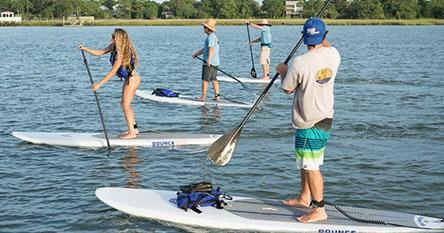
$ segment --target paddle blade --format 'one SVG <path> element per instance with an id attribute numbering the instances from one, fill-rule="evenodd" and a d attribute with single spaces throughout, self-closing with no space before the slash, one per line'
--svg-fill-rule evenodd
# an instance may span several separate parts
<path id="1" fill-rule="evenodd" d="M 250 74 L 253 78 L 257 78 L 257 74 L 254 67 L 252 67 Z"/>
<path id="2" fill-rule="evenodd" d="M 231 130 L 225 134 L 213 143 L 210 147 L 208 151 L 208 154 L 209 158 L 215 165 L 222 166 L 226 165 L 231 159 L 233 153 L 240 136 L 241 130 L 237 128 Z"/>

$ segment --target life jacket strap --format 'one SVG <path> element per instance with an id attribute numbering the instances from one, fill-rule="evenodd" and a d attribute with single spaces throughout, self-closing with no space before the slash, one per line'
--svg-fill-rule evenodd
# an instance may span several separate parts
<path id="1" fill-rule="evenodd" d="M 199 214 L 203 212 L 196 207 L 197 206 L 192 206 L 191 209 L 195 212 Z"/>

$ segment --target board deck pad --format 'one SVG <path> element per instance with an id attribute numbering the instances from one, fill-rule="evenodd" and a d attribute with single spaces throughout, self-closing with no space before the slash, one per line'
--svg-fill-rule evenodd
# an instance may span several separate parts
<path id="1" fill-rule="evenodd" d="M 294 222 L 296 218 L 310 212 L 311 208 L 288 206 L 283 205 L 280 201 L 263 199 L 247 199 L 230 202 L 229 206 L 225 207 L 226 210 L 232 213 L 245 218 L 251 219 L 288 222 Z M 339 207 L 349 215 L 359 219 L 373 221 L 379 221 L 409 227 L 417 228 L 419 226 L 414 222 L 415 215 L 396 212 L 385 211 L 352 207 L 344 207 Z M 381 224 L 364 223 L 353 220 L 340 213 L 334 206 L 326 205 L 325 208 L 328 215 L 328 219 L 323 221 L 318 222 L 318 224 L 330 225 L 359 226 L 365 225 L 372 226 L 381 226 Z"/>
<path id="2" fill-rule="evenodd" d="M 204 101 L 200 101 L 196 96 L 183 95 L 179 95 L 179 97 L 166 97 L 153 95 L 151 91 L 137 90 L 136 95 L 144 99 L 147 99 L 152 101 L 159 102 L 174 104 L 188 105 L 203 106 L 211 106 L 230 107 L 251 108 L 254 104 L 241 101 L 228 100 L 223 98 L 222 97 L 220 101 L 216 101 L 212 98 L 208 98 Z"/>
<path id="3" fill-rule="evenodd" d="M 108 134 L 109 141 L 111 146 L 129 146 L 152 147 L 170 147 L 192 145 L 210 145 L 222 135 L 212 134 L 202 134 L 180 133 L 173 132 L 169 133 L 165 132 L 146 132 L 148 133 L 140 132 L 135 139 L 119 139 L 117 134 Z M 100 147 L 106 147 L 107 145 L 105 137 L 103 133 L 84 133 L 62 132 L 12 132 L 13 136 L 27 142 L 38 144 L 42 144 L 60 146 L 85 147 L 97 148 Z"/>
<path id="4" fill-rule="evenodd" d="M 384 224 L 366 223 L 350 219 L 333 206 L 326 204 L 326 210 L 329 216 L 327 220 L 311 223 L 300 223 L 295 218 L 309 212 L 310 208 L 285 206 L 278 200 L 250 198 L 233 196 L 233 200 L 226 200 L 227 204 L 222 210 L 214 207 L 198 207 L 203 212 L 199 214 L 191 210 L 185 211 L 175 205 L 176 192 L 172 191 L 120 188 L 100 188 L 96 190 L 96 195 L 101 201 L 110 206 L 125 213 L 135 216 L 193 226 L 221 229 L 262 231 L 271 232 L 346 232 L 350 233 L 365 232 L 444 232 L 444 223 L 441 219 L 397 212 L 350 207 L 339 207 L 349 215 L 359 219 L 383 221 L 391 224 Z"/>

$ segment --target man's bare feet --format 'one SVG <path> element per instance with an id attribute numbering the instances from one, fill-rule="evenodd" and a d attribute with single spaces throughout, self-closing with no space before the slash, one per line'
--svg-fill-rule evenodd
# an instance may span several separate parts
<path id="1" fill-rule="evenodd" d="M 132 133 L 121 134 L 119 137 L 119 139 L 133 139 L 137 137 L 136 133 L 134 132 Z"/>
<path id="2" fill-rule="evenodd" d="M 214 96 L 213 100 L 216 101 L 220 101 L 220 94 L 216 93 Z"/>
<path id="3" fill-rule="evenodd" d="M 300 198 L 295 198 L 291 199 L 287 199 L 282 201 L 282 204 L 288 206 L 296 206 L 309 207 L 310 205 L 310 201 L 308 200 L 304 200 Z"/>
<path id="4" fill-rule="evenodd" d="M 202 97 L 199 97 L 199 101 L 200 101 L 204 102 L 206 99 L 204 96 L 200 96 Z"/>
<path id="5" fill-rule="evenodd" d="M 326 213 L 324 208 L 314 208 L 311 212 L 305 215 L 298 217 L 297 220 L 302 223 L 306 223 L 315 222 L 319 221 L 326 220 L 328 217 Z"/>

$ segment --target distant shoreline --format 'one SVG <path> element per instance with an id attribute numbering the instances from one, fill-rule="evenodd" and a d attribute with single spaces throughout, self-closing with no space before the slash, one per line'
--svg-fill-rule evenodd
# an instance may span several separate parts
<path id="1" fill-rule="evenodd" d="M 199 25 L 206 19 L 156 19 L 152 20 L 130 19 L 102 19 L 91 21 L 71 21 L 59 19 L 53 20 L 25 20 L 18 24 L 12 23 L 1 23 L 0 26 L 190 26 Z M 444 19 L 417 19 L 407 20 L 385 19 L 325 19 L 326 23 L 329 25 L 396 25 L 421 26 L 444 25 Z M 216 19 L 218 25 L 230 25 L 234 26 L 243 25 L 246 21 L 257 22 L 259 19 Z M 269 19 L 270 24 L 275 25 L 302 25 L 306 19 L 295 19 Z"/>

